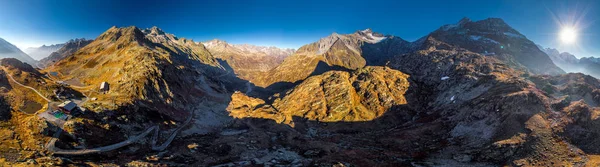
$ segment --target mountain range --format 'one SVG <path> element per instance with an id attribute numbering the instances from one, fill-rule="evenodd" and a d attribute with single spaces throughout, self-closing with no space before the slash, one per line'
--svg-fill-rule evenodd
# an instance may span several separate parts
<path id="1" fill-rule="evenodd" d="M 44 45 L 39 47 L 30 47 L 23 50 L 24 52 L 36 60 L 40 60 L 44 58 L 49 56 L 52 52 L 54 52 L 58 50 L 64 46 L 64 44 L 55 44 L 48 46 Z"/>
<path id="2" fill-rule="evenodd" d="M 296 51 L 293 49 L 282 49 L 274 47 L 265 47 L 246 44 L 233 45 L 221 40 L 216 39 L 202 43 L 214 57 L 227 64 L 228 70 L 234 72 L 241 78 L 249 80 L 250 79 L 261 72 L 267 71 L 281 64 L 285 58 Z"/>
<path id="3" fill-rule="evenodd" d="M 34 65 L 36 64 L 36 60 L 35 60 L 25 53 L 18 48 L 14 45 L 1 38 L 0 39 L 0 57 L 3 58 L 16 58 L 20 60 L 21 61 Z"/>
<path id="4" fill-rule="evenodd" d="M 40 59 L 38 65 L 42 67 L 46 67 L 53 64 L 62 59 L 73 54 L 80 49 L 85 46 L 92 42 L 94 40 L 87 40 L 83 38 L 79 39 L 75 39 L 71 40 L 63 44 L 56 44 L 61 46 L 61 47 L 51 52 L 46 52 L 44 53 L 44 57 Z"/>
<path id="5" fill-rule="evenodd" d="M 492 18 L 476 21 L 465 18 L 454 24 L 448 24 L 413 42 L 391 35 L 386 35 L 367 29 L 348 34 L 333 33 L 296 50 L 232 44 L 219 40 L 199 42 L 175 36 L 158 28 L 112 27 L 91 41 L 81 40 L 65 44 L 41 70 L 13 58 L 1 59 L 0 92 L 0 164 L 19 165 L 30 163 L 61 165 L 198 166 L 584 166 L 597 166 L 600 159 L 599 143 L 600 81 L 592 76 L 576 73 L 567 73 L 559 67 L 565 62 L 595 61 L 584 59 L 578 60 L 566 54 L 551 55 L 500 19 Z M 34 115 L 65 99 L 73 100 L 86 111 L 58 126 Z M 110 90 L 98 90 L 105 82 L 110 85 Z"/>
<path id="6" fill-rule="evenodd" d="M 584 57 L 580 59 L 571 54 L 567 52 L 559 52 L 558 50 L 551 48 L 545 48 L 538 46 L 541 50 L 545 52 L 553 61 L 556 65 L 568 72 L 573 73 L 582 73 L 593 76 L 600 79 L 600 58 L 590 57 Z"/>

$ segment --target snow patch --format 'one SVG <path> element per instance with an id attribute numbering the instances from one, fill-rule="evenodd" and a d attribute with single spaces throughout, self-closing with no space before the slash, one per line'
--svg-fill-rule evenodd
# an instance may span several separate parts
<path id="1" fill-rule="evenodd" d="M 446 25 L 441 28 L 445 31 L 447 31 L 451 29 L 457 28 L 459 25 L 457 24 L 448 24 L 450 25 Z"/>
<path id="2" fill-rule="evenodd" d="M 482 40 L 486 42 L 492 42 L 490 43 L 500 44 L 499 42 L 492 39 L 480 36 L 472 35 L 471 35 L 468 37 L 472 40 L 477 41 Z"/>
<path id="3" fill-rule="evenodd" d="M 442 81 L 445 80 L 449 79 L 451 77 L 445 76 L 441 78 Z"/>
<path id="4" fill-rule="evenodd" d="M 383 37 L 374 36 L 372 32 L 368 29 L 366 30 L 360 31 L 365 35 L 361 36 L 363 40 L 369 43 L 378 43 L 387 38 L 388 37 L 382 36 Z"/>
<path id="5" fill-rule="evenodd" d="M 482 54 L 486 56 L 492 55 L 495 55 L 495 52 L 488 52 L 487 50 L 483 53 Z"/>
<path id="6" fill-rule="evenodd" d="M 474 40 L 478 40 L 484 37 L 479 36 L 471 35 L 470 35 L 470 39 Z"/>
<path id="7" fill-rule="evenodd" d="M 509 32 L 504 32 L 503 34 L 510 37 L 517 38 L 526 38 L 522 35 Z"/>

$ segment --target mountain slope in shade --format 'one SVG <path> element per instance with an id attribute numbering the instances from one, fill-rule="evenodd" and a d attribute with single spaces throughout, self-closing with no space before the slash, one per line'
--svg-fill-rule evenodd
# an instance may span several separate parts
<path id="1" fill-rule="evenodd" d="M 294 49 L 282 49 L 274 47 L 267 47 L 244 44 L 238 45 L 232 44 L 216 39 L 206 42 L 201 43 L 211 52 L 211 54 L 216 58 L 224 61 L 226 67 L 233 71 L 239 77 L 247 80 L 251 80 L 253 76 L 257 75 L 261 72 L 264 72 L 274 68 L 281 63 L 284 59 L 295 51 Z"/>
<path id="2" fill-rule="evenodd" d="M 548 54 L 555 64 L 567 72 L 574 73 L 582 73 L 593 76 L 593 77 L 600 78 L 600 58 L 588 57 L 584 57 L 580 59 L 571 54 L 567 52 L 560 52 L 557 50 L 552 48 L 548 48 L 542 49 L 544 48 L 540 46 L 538 47 Z"/>
<path id="3" fill-rule="evenodd" d="M 36 61 L 28 55 L 12 44 L 5 40 L 1 38 L 0 39 L 0 58 L 15 58 L 19 60 L 27 63 L 31 65 L 36 65 L 37 61 Z"/>
<path id="4" fill-rule="evenodd" d="M 474 22 L 467 18 L 465 18 L 455 24 L 446 25 L 428 35 L 425 39 L 434 39 L 449 45 L 467 49 L 471 51 L 489 56 L 494 56 L 502 60 L 513 68 L 526 70 L 536 74 L 562 74 L 565 72 L 557 67 L 547 55 L 543 52 L 531 41 L 507 24 L 501 19 L 495 18 L 491 18 Z M 421 46 L 426 48 L 431 46 Z"/>
<path id="5" fill-rule="evenodd" d="M 48 46 L 44 45 L 39 47 L 31 47 L 24 50 L 25 54 L 26 53 L 36 60 L 40 60 L 47 57 L 52 53 L 58 50 L 64 46 L 66 44 L 62 43 L 64 44 L 56 44 Z"/>
<path id="6" fill-rule="evenodd" d="M 46 70 L 58 73 L 62 80 L 75 82 L 76 84 L 95 88 L 99 86 L 102 81 L 110 84 L 111 93 L 97 96 L 98 100 L 97 105 L 113 108 L 117 106 L 129 106 L 137 108 L 143 108 L 147 111 L 154 111 L 175 120 L 184 120 L 193 107 L 185 104 L 196 103 L 203 97 L 212 100 L 221 99 L 222 85 L 210 77 L 217 76 L 214 72 L 223 71 L 219 64 L 201 44 L 166 33 L 156 27 L 143 30 L 133 26 L 122 28 L 112 27 L 86 46 L 80 49 L 73 55 L 61 60 Z"/>
<path id="7" fill-rule="evenodd" d="M 410 51 L 411 47 L 410 43 L 398 37 L 392 36 L 385 36 L 381 34 L 372 32 L 369 28 L 362 31 L 358 31 L 352 34 L 342 35 L 335 33 L 316 42 L 303 46 L 292 55 L 288 57 L 278 66 L 261 75 L 250 81 L 261 87 L 270 87 L 275 89 L 279 89 L 287 87 L 312 75 L 319 74 L 332 69 L 347 69 L 354 70 L 369 65 L 383 65 L 387 60 L 393 56 L 405 53 Z"/>
<path id="8" fill-rule="evenodd" d="M 42 67 L 46 67 L 53 64 L 58 61 L 68 56 L 73 55 L 76 51 L 92 42 L 94 40 L 87 40 L 83 38 L 81 39 L 76 39 L 70 40 L 67 42 L 63 44 L 61 44 L 61 47 L 39 61 L 39 65 Z"/>

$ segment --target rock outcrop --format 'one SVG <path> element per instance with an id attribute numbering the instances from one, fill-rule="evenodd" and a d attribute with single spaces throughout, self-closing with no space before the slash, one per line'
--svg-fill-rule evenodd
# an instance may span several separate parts
<path id="1" fill-rule="evenodd" d="M 374 67 L 368 66 L 351 72 L 341 71 L 331 71 L 323 74 L 310 77 L 292 89 L 274 98 L 278 98 L 271 104 L 266 103 L 262 100 L 249 97 L 238 92 L 232 96 L 232 101 L 229 105 L 228 110 L 231 116 L 238 118 L 244 118 L 248 117 L 272 119 L 280 123 L 293 124 L 293 117 L 299 117 L 322 122 L 344 122 L 371 121 L 381 116 L 391 108 L 395 106 L 407 104 L 404 94 L 409 89 L 408 76 L 398 71 L 384 67 Z"/>

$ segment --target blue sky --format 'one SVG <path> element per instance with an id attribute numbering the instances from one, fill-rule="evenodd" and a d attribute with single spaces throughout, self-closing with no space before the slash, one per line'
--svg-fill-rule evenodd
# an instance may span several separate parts
<path id="1" fill-rule="evenodd" d="M 316 1 L 310 0 L 295 1 L 291 0 L 266 0 L 262 1 L 242 0 L 187 1 L 183 0 L 161 1 L 75 0 L 0 0 L 0 37 L 22 48 L 47 44 L 61 43 L 73 38 L 94 38 L 112 26 L 128 26 L 133 25 L 144 28 L 157 26 L 170 33 L 197 41 L 205 41 L 216 38 L 233 43 L 244 43 L 292 48 L 296 48 L 315 41 L 332 33 L 350 33 L 370 27 L 377 32 L 398 36 L 411 42 L 446 24 L 454 23 L 464 17 L 479 20 L 491 17 L 501 18 L 533 41 L 547 47 L 551 47 L 570 52 L 579 57 L 586 56 L 600 56 L 600 3 L 593 0 L 571 1 L 548 0 L 544 1 L 524 0 L 503 0 L 491 1 L 471 0 L 459 1 L 437 0 L 399 1 L 385 1 L 375 0 L 363 1 L 341 0 L 332 1 L 320 0 Z M 567 23 L 571 20 L 579 20 L 578 25 L 579 37 L 576 44 L 565 45 L 557 40 L 561 27 L 557 20 Z"/>

